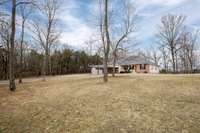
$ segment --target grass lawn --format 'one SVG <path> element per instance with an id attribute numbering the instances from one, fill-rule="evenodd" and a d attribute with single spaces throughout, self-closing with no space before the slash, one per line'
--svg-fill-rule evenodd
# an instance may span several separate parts
<path id="1" fill-rule="evenodd" d="M 180 75 L 176 76 L 172 75 L 122 75 L 115 78 L 111 78 L 107 84 L 103 84 L 101 78 L 96 77 L 89 75 L 76 75 L 72 76 L 63 76 L 51 77 L 45 82 L 35 80 L 32 82 L 26 82 L 23 84 L 17 86 L 17 91 L 14 93 L 9 92 L 6 86 L 2 85 L 0 87 L 0 132 L 27 133 L 31 132 L 42 133 L 57 132 L 62 133 L 66 132 L 73 133 L 200 133 L 200 75 Z"/>

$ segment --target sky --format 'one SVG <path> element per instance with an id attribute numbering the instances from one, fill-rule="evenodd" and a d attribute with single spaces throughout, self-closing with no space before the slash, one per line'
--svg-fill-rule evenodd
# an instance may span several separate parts
<path id="1" fill-rule="evenodd" d="M 160 20 L 163 15 L 172 14 L 179 14 L 187 16 L 187 18 L 185 24 L 192 28 L 193 29 L 200 29 L 200 0 L 132 0 L 137 11 L 137 15 L 141 18 L 137 21 L 137 37 L 136 37 L 139 44 L 138 46 L 142 49 L 147 49 L 152 46 L 155 45 L 155 35 L 158 30 L 158 26 L 160 25 Z M 95 31 L 93 26 L 91 26 L 91 15 L 93 15 L 95 6 L 94 0 L 71 0 L 66 9 L 70 9 L 68 11 L 63 14 L 63 22 L 65 23 L 66 27 L 70 27 L 71 30 L 64 32 L 61 38 L 62 43 L 67 41 L 70 44 L 77 46 L 82 45 L 88 38 L 88 36 L 92 36 L 93 35 Z"/>
<path id="2" fill-rule="evenodd" d="M 200 0 L 132 0 L 136 9 L 137 14 L 140 18 L 137 22 L 137 40 L 139 43 L 138 48 L 145 50 L 156 44 L 155 43 L 155 35 L 158 30 L 158 26 L 160 23 L 161 16 L 169 14 L 181 14 L 187 16 L 185 24 L 189 26 L 190 28 L 195 29 L 200 29 Z M 61 25 L 60 29 L 62 32 L 60 39 L 60 43 L 66 43 L 78 49 L 84 47 L 86 41 L 95 34 L 96 30 L 93 23 L 93 16 L 96 12 L 96 7 L 95 0 L 61 0 L 62 7 L 58 15 L 59 20 Z M 119 4 L 121 3 L 116 3 Z"/>

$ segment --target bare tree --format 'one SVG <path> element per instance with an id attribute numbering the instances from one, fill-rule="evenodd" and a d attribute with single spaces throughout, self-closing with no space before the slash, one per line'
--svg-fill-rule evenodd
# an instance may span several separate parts
<path id="1" fill-rule="evenodd" d="M 11 91 L 15 91 L 16 89 L 15 81 L 14 68 L 14 54 L 15 44 L 15 40 L 16 24 L 16 9 L 19 5 L 26 4 L 31 4 L 34 2 L 32 1 L 28 1 L 30 0 L 25 1 L 25 0 L 24 1 L 18 0 L 20 1 L 12 0 L 12 6 L 11 21 L 11 31 L 10 42 L 9 57 L 9 87 Z"/>
<path id="2" fill-rule="evenodd" d="M 193 69 L 193 68 L 195 64 L 195 51 L 198 41 L 199 31 L 197 31 L 193 33 L 190 33 L 189 38 L 189 42 L 187 46 L 186 47 L 188 55 L 187 53 L 187 55 L 189 60 L 190 66 L 190 70 L 192 73 Z"/>
<path id="3" fill-rule="evenodd" d="M 151 49 L 149 53 L 147 58 L 151 58 L 149 59 L 154 62 L 155 65 L 160 66 L 161 55 L 160 54 L 158 50 L 159 49 L 157 49 L 153 47 L 151 47 Z"/>
<path id="4" fill-rule="evenodd" d="M 161 57 L 163 65 L 164 68 L 167 73 L 168 71 L 169 67 L 168 69 L 169 65 L 169 59 L 168 50 L 164 47 L 160 47 L 159 49 L 161 53 Z"/>
<path id="5" fill-rule="evenodd" d="M 6 47 L 7 51 L 9 51 L 9 47 L 10 37 L 10 25 L 9 20 L 4 20 L 4 21 L 0 23 L 0 41 L 2 42 L 0 42 L 2 45 L 2 46 Z"/>
<path id="6" fill-rule="evenodd" d="M 8 64 L 9 58 L 9 53 L 10 37 L 10 25 L 9 20 L 5 20 L 5 19 L 4 17 L 4 22 L 1 22 L 0 25 L 0 47 L 2 50 L 5 56 L 5 62 L 4 67 L 5 65 L 4 69 L 5 79 L 8 79 L 9 75 L 8 74 L 8 68 L 9 62 Z"/>
<path id="7" fill-rule="evenodd" d="M 111 41 L 110 41 L 109 24 L 109 0 L 99 0 L 99 25 L 101 41 L 103 49 L 103 63 L 104 67 L 103 74 L 104 74 L 103 79 L 104 82 L 108 82 L 108 62 L 110 51 Z"/>
<path id="8" fill-rule="evenodd" d="M 11 91 L 15 91 L 16 89 L 15 81 L 14 72 L 14 53 L 15 37 L 15 31 L 16 31 L 15 27 L 16 23 L 15 24 L 16 20 L 16 0 L 12 0 L 12 11 L 11 28 L 12 26 L 11 31 L 10 43 L 9 56 L 9 80 L 10 84 L 9 87 Z"/>
<path id="9" fill-rule="evenodd" d="M 21 28 L 21 34 L 20 49 L 20 68 L 19 79 L 19 83 L 22 83 L 22 79 L 23 65 L 23 51 L 24 39 L 24 35 L 25 31 L 24 33 L 25 28 L 25 24 L 27 20 L 31 13 L 32 13 L 33 9 L 32 5 L 27 5 L 23 4 L 19 6 L 19 11 L 22 19 Z"/>
<path id="10" fill-rule="evenodd" d="M 192 32 L 184 31 L 181 35 L 180 41 L 181 47 L 181 55 L 180 55 L 183 62 L 184 68 L 187 72 L 189 70 L 191 73 L 193 70 L 193 69 L 195 62 L 195 50 L 197 45 L 198 35 L 199 35 L 199 31 L 195 31 L 194 33 Z"/>
<path id="11" fill-rule="evenodd" d="M 176 72 L 176 56 L 177 50 L 179 50 L 178 46 L 181 32 L 182 30 L 183 24 L 186 18 L 185 16 L 181 15 L 170 15 L 170 14 L 166 16 L 163 16 L 161 20 L 162 24 L 160 27 L 159 33 L 157 35 L 160 44 L 163 45 L 170 51 L 172 60 L 173 72 Z"/>
<path id="12" fill-rule="evenodd" d="M 45 23 L 39 24 L 39 22 L 38 21 L 33 24 L 33 25 L 35 29 L 34 33 L 35 32 L 37 37 L 35 38 L 42 47 L 44 51 L 45 57 L 44 55 L 43 72 L 43 79 L 46 80 L 45 78 L 48 72 L 49 60 L 50 50 L 52 46 L 57 40 L 60 34 L 60 33 L 57 32 L 56 28 L 57 24 L 57 20 L 56 16 L 58 13 L 60 6 L 59 1 L 57 0 L 43 0 L 38 3 L 39 7 L 40 10 L 43 16 L 46 20 Z"/>
<path id="13" fill-rule="evenodd" d="M 103 44 L 104 58 L 104 82 L 107 82 L 108 80 L 108 58 L 110 50 L 111 40 L 110 42 L 109 26 L 109 15 L 108 10 L 109 4 L 109 0 L 105 0 L 104 7 L 105 5 L 104 10 L 104 22 L 102 30 L 102 40 Z"/>
<path id="14" fill-rule="evenodd" d="M 10 18 L 9 14 L 7 14 L 4 10 L 0 10 L 0 47 L 1 63 L 0 61 L 1 65 L 1 69 L 2 71 L 0 72 L 3 72 L 1 77 L 3 77 L 3 79 L 8 79 L 9 75 L 8 68 L 9 62 L 8 64 L 9 58 L 9 53 L 10 37 Z M 6 0 L 2 0 L 0 3 L 0 9 L 1 7 L 1 6 L 5 4 L 8 1 Z"/>
<path id="15" fill-rule="evenodd" d="M 97 40 L 93 38 L 89 38 L 89 40 L 85 41 L 85 50 L 91 57 L 95 51 L 96 52 L 98 48 L 97 45 L 96 45 L 98 40 Z M 96 48 L 96 49 L 95 50 L 95 48 Z"/>
<path id="16" fill-rule="evenodd" d="M 117 15 L 116 18 L 115 18 L 114 14 L 112 17 L 114 17 L 111 19 L 118 19 L 118 21 L 115 22 L 117 23 L 111 22 L 110 26 L 112 30 L 113 29 L 111 33 L 110 33 L 112 37 L 111 44 L 112 51 L 113 63 L 113 71 L 112 75 L 114 78 L 115 74 L 115 68 L 118 55 L 118 51 L 123 49 L 122 45 L 127 42 L 128 39 L 130 39 L 129 36 L 135 31 L 136 25 L 135 27 L 136 19 L 135 9 L 133 6 L 133 2 L 132 4 L 129 0 L 124 1 L 124 0 L 120 2 L 122 2 L 122 5 L 121 10 L 120 10 L 116 8 L 115 10 L 118 12 L 114 13 Z M 120 22 L 117 22 L 119 21 L 120 19 Z"/>
<path id="17" fill-rule="evenodd" d="M 113 71 L 113 76 L 115 76 L 115 67 L 118 56 L 119 53 L 124 50 L 125 51 L 123 44 L 127 43 L 131 40 L 133 36 L 131 36 L 132 34 L 135 30 L 135 23 L 136 18 L 135 9 L 130 1 L 125 1 L 121 0 L 120 2 L 122 3 L 119 7 L 115 7 L 111 4 L 116 4 L 115 1 L 111 1 L 99 0 L 100 10 L 99 19 L 98 17 L 100 27 L 101 39 L 102 45 L 103 43 L 104 59 L 104 81 L 107 82 L 107 78 L 108 72 L 107 65 L 108 67 L 108 62 L 111 61 L 109 57 L 112 57 Z M 107 1 L 107 6 L 106 4 Z"/>

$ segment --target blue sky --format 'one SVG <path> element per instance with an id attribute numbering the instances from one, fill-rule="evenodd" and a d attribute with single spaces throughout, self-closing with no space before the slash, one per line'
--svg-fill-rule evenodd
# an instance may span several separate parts
<path id="1" fill-rule="evenodd" d="M 185 24 L 189 26 L 193 29 L 197 29 L 200 28 L 200 0 L 132 0 L 133 1 L 137 10 L 137 16 L 138 14 L 140 19 L 137 23 L 137 40 L 140 44 L 139 47 L 144 50 L 149 48 L 151 45 L 155 45 L 155 34 L 158 28 L 160 21 L 161 16 L 171 13 L 172 14 L 182 14 L 187 16 L 187 20 L 186 20 Z M 93 16 L 96 12 L 96 7 L 95 0 L 62 0 L 62 8 L 58 16 L 62 25 L 60 29 L 61 29 L 62 33 L 60 40 L 63 43 L 67 43 L 74 46 L 79 48 L 84 46 L 84 42 L 88 40 L 90 36 L 94 35 L 96 31 L 93 24 L 94 20 Z"/>
<path id="2" fill-rule="evenodd" d="M 198 14 L 200 11 L 199 4 L 200 6 L 200 0 L 150 0 L 146 3 L 145 4 L 145 0 L 139 0 L 139 7 L 138 14 L 143 16 L 142 19 L 139 24 L 140 24 L 141 30 L 139 31 L 141 36 L 141 38 L 143 41 L 143 45 L 146 45 L 147 47 L 150 45 L 155 45 L 155 34 L 157 31 L 159 23 L 160 25 L 160 20 L 161 16 L 168 14 L 179 14 L 186 15 L 187 17 L 185 24 L 189 26 L 189 27 L 193 29 L 197 29 L 200 28 L 200 15 Z"/>
<path id="3" fill-rule="evenodd" d="M 137 15 L 139 15 L 140 19 L 137 24 L 137 41 L 141 44 L 138 46 L 142 49 L 148 49 L 151 45 L 155 45 L 155 35 L 157 31 L 161 16 L 168 14 L 179 14 L 186 15 L 187 17 L 185 24 L 192 28 L 192 29 L 196 29 L 200 28 L 200 0 L 144 0 L 132 0 L 134 3 L 137 10 Z M 62 15 L 64 16 L 63 21 L 67 26 L 71 27 L 72 30 L 69 31 L 64 33 L 61 39 L 63 42 L 67 41 L 71 44 L 76 45 L 74 46 L 81 45 L 86 40 L 88 39 L 88 35 L 92 36 L 94 31 L 94 27 L 92 26 L 91 25 L 91 15 L 95 14 L 95 5 L 96 7 L 94 0 L 71 0 L 68 8 L 66 9 L 70 9 L 67 14 L 67 16 Z"/>

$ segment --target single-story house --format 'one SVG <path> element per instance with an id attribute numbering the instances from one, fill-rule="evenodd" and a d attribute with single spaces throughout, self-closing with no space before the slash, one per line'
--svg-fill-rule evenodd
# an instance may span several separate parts
<path id="1" fill-rule="evenodd" d="M 154 63 L 144 58 L 134 57 L 136 56 L 133 56 L 123 59 L 117 61 L 115 69 L 116 73 L 147 73 L 158 74 L 159 72 L 159 66 Z M 94 74 L 103 74 L 103 65 L 95 65 L 91 66 L 91 73 Z M 113 69 L 113 67 L 112 63 L 108 63 L 108 73 L 112 73 Z"/>

